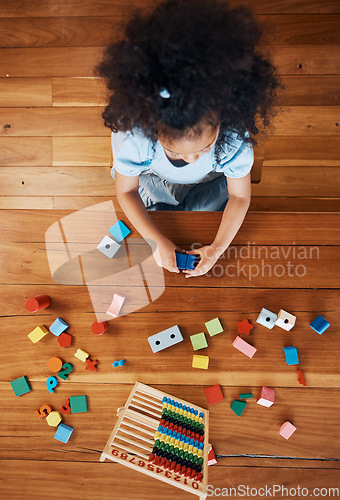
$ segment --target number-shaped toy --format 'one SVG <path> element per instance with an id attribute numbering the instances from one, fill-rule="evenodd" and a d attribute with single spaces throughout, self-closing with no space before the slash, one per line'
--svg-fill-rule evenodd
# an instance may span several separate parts
<path id="1" fill-rule="evenodd" d="M 62 367 L 62 371 L 61 371 L 56 375 L 59 377 L 64 380 L 67 380 L 68 376 L 72 370 L 73 369 L 73 365 L 70 363 L 64 363 Z"/>
<path id="2" fill-rule="evenodd" d="M 36 410 L 35 414 L 37 418 L 40 418 L 45 417 L 50 413 L 52 412 L 52 406 L 47 404 L 41 406 L 39 410 Z"/>
<path id="3" fill-rule="evenodd" d="M 63 414 L 69 414 L 71 412 L 70 403 L 70 399 L 68 399 L 64 406 L 61 407 L 60 412 Z"/>
<path id="4" fill-rule="evenodd" d="M 52 393 L 54 392 L 54 388 L 57 386 L 58 382 L 57 378 L 55 376 L 51 376 L 47 379 L 46 384 L 47 388 L 50 393 Z"/>

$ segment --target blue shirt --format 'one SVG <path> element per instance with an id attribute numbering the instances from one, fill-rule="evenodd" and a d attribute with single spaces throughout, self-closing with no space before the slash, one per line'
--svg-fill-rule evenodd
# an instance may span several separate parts
<path id="1" fill-rule="evenodd" d="M 236 134 L 232 135 L 233 141 L 231 145 L 225 144 L 218 163 L 215 158 L 215 146 L 196 161 L 181 167 L 175 167 L 167 157 L 161 144 L 157 141 L 154 150 L 152 142 L 139 131 L 135 129 L 130 132 L 124 132 L 112 133 L 111 137 L 114 161 L 111 174 L 114 178 L 114 171 L 127 176 L 137 176 L 144 172 L 152 172 L 168 182 L 176 184 L 192 184 L 202 182 L 211 172 L 222 173 L 228 178 L 240 178 L 246 176 L 252 168 L 254 157 L 252 146 L 236 138 Z"/>

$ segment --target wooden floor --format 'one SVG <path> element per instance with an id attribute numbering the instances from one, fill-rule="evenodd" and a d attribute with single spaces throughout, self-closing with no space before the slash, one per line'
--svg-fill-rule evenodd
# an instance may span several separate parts
<path id="1" fill-rule="evenodd" d="M 103 127 L 101 116 L 105 103 L 105 88 L 92 73 L 112 30 L 133 5 L 147 6 L 148 0 L 13 0 L 0 2 L 0 210 L 0 308 L 4 345 L 0 383 L 1 468 L 0 497 L 5 499 L 32 500 L 43 494 L 52 499 L 100 499 L 123 498 L 127 500 L 190 498 L 187 494 L 114 463 L 99 463 L 99 457 L 116 421 L 116 409 L 124 405 L 136 379 L 210 410 L 210 439 L 219 464 L 209 468 L 209 484 L 218 489 L 243 485 L 258 489 L 276 484 L 291 488 L 340 488 L 339 420 L 340 370 L 338 361 L 340 208 L 339 112 L 340 8 L 339 0 L 281 0 L 232 0 L 234 4 L 250 5 L 266 28 L 266 45 L 270 50 L 286 87 L 278 103 L 278 113 L 263 149 L 262 182 L 254 185 L 250 212 L 234 241 L 229 258 L 219 260 L 215 275 L 189 279 L 165 272 L 165 291 L 158 299 L 142 309 L 111 321 L 108 332 L 96 338 L 89 329 L 95 317 L 87 286 L 64 286 L 53 281 L 47 258 L 45 233 L 49 227 L 75 210 L 113 199 L 118 217 L 127 220 L 116 203 L 114 185 L 110 176 L 111 155 L 109 130 Z M 156 224 L 172 241 L 186 249 L 194 242 L 209 243 L 217 230 L 221 213 L 162 213 L 151 214 Z M 88 394 L 89 413 L 63 416 L 65 423 L 75 429 L 66 445 L 53 439 L 55 430 L 33 414 L 45 402 L 59 410 L 70 395 Z M 199 353 L 210 356 L 209 371 L 191 369 L 192 349 L 189 336 L 204 330 L 204 322 L 218 316 L 226 331 L 208 340 L 209 347 Z M 74 338 L 72 348 L 62 349 L 51 335 L 33 345 L 26 335 L 39 324 L 50 325 L 57 315 L 68 321 Z M 253 399 L 239 419 L 229 407 L 240 392 L 251 391 L 256 398 L 262 385 L 276 388 L 276 402 L 270 409 L 258 406 Z M 255 323 L 262 306 L 276 313 L 282 308 L 297 316 L 297 325 L 289 334 L 276 327 L 270 331 Z M 180 326 L 185 342 L 158 354 L 152 354 L 146 337 L 175 324 Z M 47 393 L 48 358 L 58 356 L 75 367 L 67 382 L 60 382 L 54 394 Z M 237 332 L 237 322 L 247 317 L 255 326 L 248 340 L 259 350 L 251 361 L 231 346 Z M 298 384 L 295 366 L 285 365 L 283 346 L 296 345 L 307 388 Z M 45 292 L 53 299 L 50 308 L 32 315 L 24 309 L 25 299 Z M 226 401 L 209 408 L 202 388 L 220 383 Z M 97 371 L 88 373 L 74 355 L 76 348 L 83 348 L 99 361 Z M 9 382 L 26 374 L 33 391 L 16 399 Z M 323 314 L 332 326 L 320 337 L 308 325 L 319 314 Z M 277 433 L 282 423 L 289 419 L 298 429 L 288 442 Z M 113 369 L 111 362 L 125 357 L 125 366 Z M 88 234 L 80 234 L 77 241 L 86 241 Z M 323 498 L 334 498 L 329 490 Z M 259 491 L 250 498 L 262 498 Z M 298 498 L 291 489 L 290 498 Z M 134 230 L 130 238 L 139 237 Z"/>
<path id="2" fill-rule="evenodd" d="M 105 128 L 100 115 L 105 105 L 106 95 L 102 82 L 93 76 L 93 71 L 111 34 L 115 35 L 121 19 L 127 16 L 131 6 L 148 6 L 148 0 L 59 0 L 55 2 L 23 0 L 0 1 L 0 53 L 2 62 L 0 76 L 0 163 L 1 175 L 0 208 L 75 209 L 112 198 L 115 192 L 110 176 L 111 159 L 109 130 Z M 244 4 L 251 7 L 265 29 L 264 47 L 271 53 L 285 88 L 280 94 L 277 106 L 278 113 L 265 143 L 261 143 L 255 155 L 264 161 L 262 182 L 254 186 L 250 211 L 339 211 L 340 176 L 339 99 L 340 75 L 340 5 L 338 0 L 285 0 L 278 2 L 266 0 L 231 0 L 235 4 Z"/>

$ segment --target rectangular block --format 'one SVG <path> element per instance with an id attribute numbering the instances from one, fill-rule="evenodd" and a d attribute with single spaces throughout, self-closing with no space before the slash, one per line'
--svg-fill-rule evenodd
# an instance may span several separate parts
<path id="1" fill-rule="evenodd" d="M 85 395 L 81 395 L 77 396 L 72 396 L 68 399 L 70 399 L 70 403 L 71 413 L 77 413 L 86 412 L 88 411 L 87 404 L 87 396 Z"/>
<path id="2" fill-rule="evenodd" d="M 183 337 L 177 324 L 172 327 L 153 335 L 148 338 L 148 341 L 153 352 L 155 353 L 172 346 L 182 341 L 183 341 Z"/>
<path id="3" fill-rule="evenodd" d="M 219 384 L 206 388 L 203 388 L 208 401 L 209 405 L 215 404 L 224 400 L 224 397 L 221 388 Z"/>
<path id="4" fill-rule="evenodd" d="M 41 340 L 49 331 L 44 325 L 38 325 L 29 335 L 28 333 L 28 338 L 34 343 L 35 343 Z"/>
<path id="5" fill-rule="evenodd" d="M 237 336 L 234 341 L 232 345 L 241 352 L 250 358 L 252 358 L 256 352 L 257 350 L 255 347 L 249 344 L 241 338 L 242 337 Z"/>
<path id="6" fill-rule="evenodd" d="M 218 318 L 215 318 L 205 323 L 205 325 L 210 336 L 213 336 L 223 332 L 223 328 Z"/>
<path id="7" fill-rule="evenodd" d="M 179 270 L 185 270 L 187 265 L 187 254 L 184 254 L 179 252 L 175 252 L 176 260 L 176 264 Z"/>
<path id="8" fill-rule="evenodd" d="M 190 336 L 190 338 L 193 348 L 195 351 L 200 349 L 208 347 L 208 344 L 206 340 L 205 334 L 203 332 L 201 333 L 200 333 Z"/>
<path id="9" fill-rule="evenodd" d="M 109 231 L 115 239 L 117 242 L 121 242 L 124 238 L 130 234 L 130 232 L 131 232 L 121 220 L 118 220 L 109 230 Z"/>
<path id="10" fill-rule="evenodd" d="M 269 329 L 271 329 L 275 326 L 278 316 L 274 313 L 270 311 L 263 307 L 256 321 L 257 322 L 262 325 Z"/>
<path id="11" fill-rule="evenodd" d="M 25 375 L 11 382 L 10 383 L 14 392 L 17 397 L 27 393 L 31 391 L 31 389 L 28 381 Z"/>
<path id="12" fill-rule="evenodd" d="M 66 425 L 62 423 L 60 423 L 58 427 L 54 436 L 54 438 L 64 443 L 67 443 L 73 431 L 73 428 Z"/>
<path id="13" fill-rule="evenodd" d="M 299 364 L 299 362 L 297 350 L 294 346 L 288 346 L 290 347 L 285 347 L 284 350 L 285 358 L 288 365 L 292 365 Z"/>
<path id="14" fill-rule="evenodd" d="M 268 407 L 272 406 L 275 400 L 275 390 L 271 388 L 264 386 L 262 386 L 259 396 L 257 400 L 257 404 L 267 407 Z"/>
<path id="15" fill-rule="evenodd" d="M 195 368 L 204 369 L 208 369 L 209 363 L 209 358 L 208 356 L 198 355 L 193 355 L 192 367 Z"/>
<path id="16" fill-rule="evenodd" d="M 119 294 L 115 293 L 111 304 L 109 308 L 105 313 L 115 318 L 118 316 L 122 306 L 125 300 L 125 297 Z"/>
<path id="17" fill-rule="evenodd" d="M 252 393 L 243 393 L 239 394 L 239 399 L 252 399 L 253 397 Z"/>
<path id="18" fill-rule="evenodd" d="M 50 332 L 54 334 L 56 336 L 60 336 L 68 327 L 69 326 L 62 318 L 58 317 L 56 319 L 49 328 Z"/>
<path id="19" fill-rule="evenodd" d="M 102 240 L 97 247 L 98 250 L 105 255 L 110 258 L 113 258 L 118 251 L 121 247 L 121 245 L 111 238 L 109 236 L 105 235 L 105 236 Z"/>
<path id="20" fill-rule="evenodd" d="M 89 353 L 81 349 L 77 349 L 76 353 L 74 355 L 75 357 L 84 362 L 86 362 L 86 360 L 89 356 Z"/>

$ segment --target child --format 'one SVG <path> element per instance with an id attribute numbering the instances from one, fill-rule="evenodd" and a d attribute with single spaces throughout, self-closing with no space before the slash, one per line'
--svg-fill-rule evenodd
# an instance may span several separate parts
<path id="1" fill-rule="evenodd" d="M 114 161 L 112 175 L 115 179 L 117 198 L 127 217 L 143 237 L 157 243 L 156 262 L 171 272 L 179 272 L 176 265 L 175 250 L 184 252 L 157 229 L 148 214 L 149 210 L 224 210 L 218 232 L 210 245 L 188 252 L 200 256 L 201 260 L 194 270 L 186 272 L 186 277 L 202 275 L 208 272 L 232 241 L 243 221 L 249 206 L 251 194 L 250 173 L 253 162 L 252 144 L 256 143 L 254 136 L 259 132 L 255 123 L 258 116 L 266 127 L 272 114 L 273 102 L 279 83 L 273 65 L 255 49 L 261 35 L 260 29 L 251 12 L 242 7 L 233 8 L 220 0 L 165 0 L 150 13 L 138 12 L 127 23 L 123 39 L 109 45 L 96 73 L 105 78 L 110 94 L 110 101 L 103 114 L 105 125 L 111 129 Z"/>

